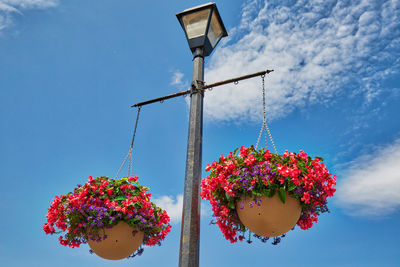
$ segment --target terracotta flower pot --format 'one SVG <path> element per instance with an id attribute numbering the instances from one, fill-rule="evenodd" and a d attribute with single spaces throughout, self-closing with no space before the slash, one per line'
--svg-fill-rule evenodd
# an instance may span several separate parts
<path id="1" fill-rule="evenodd" d="M 99 242 L 88 239 L 88 243 L 93 252 L 99 256 L 105 259 L 114 260 L 118 260 L 123 259 L 129 256 L 138 249 L 140 245 L 143 241 L 144 233 L 140 231 L 135 231 L 136 229 L 122 221 L 116 225 L 111 228 L 105 228 L 105 233 L 107 236 L 105 240 Z"/>
<path id="2" fill-rule="evenodd" d="M 252 232 L 260 236 L 269 237 L 274 237 L 279 236 L 287 232 L 295 226 L 301 215 L 301 208 L 299 200 L 290 196 L 286 193 L 286 200 L 283 204 L 276 193 L 272 198 L 270 198 L 265 196 L 259 197 L 257 203 L 254 202 L 254 198 L 250 197 L 246 197 L 236 203 L 236 209 L 241 222 Z"/>

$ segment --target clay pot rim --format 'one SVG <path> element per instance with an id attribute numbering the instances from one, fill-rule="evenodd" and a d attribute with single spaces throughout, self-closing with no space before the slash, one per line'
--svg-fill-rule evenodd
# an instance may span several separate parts
<path id="1" fill-rule="evenodd" d="M 262 196 L 257 195 L 251 191 L 245 193 L 241 195 L 239 199 L 235 202 L 235 207 L 236 205 L 236 204 L 244 198 L 248 197 L 253 198 L 259 198 L 266 197 L 270 199 L 271 198 L 276 197 L 274 196 L 278 194 L 277 190 L 278 191 L 280 189 L 276 189 L 274 195 L 270 197 L 267 195 L 260 195 Z M 285 190 L 285 195 L 296 199 L 299 201 L 301 206 L 302 206 L 302 202 L 301 199 L 297 198 L 295 195 L 291 194 L 292 191 Z M 284 203 L 283 201 L 282 203 Z M 236 207 L 235 208 L 236 210 Z"/>

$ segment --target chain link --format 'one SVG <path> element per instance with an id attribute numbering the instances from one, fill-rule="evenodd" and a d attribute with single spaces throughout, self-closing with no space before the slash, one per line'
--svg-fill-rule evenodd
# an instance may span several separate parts
<path id="1" fill-rule="evenodd" d="M 255 149 L 257 150 L 263 132 L 264 130 L 266 149 L 267 147 L 267 133 L 276 154 L 277 152 L 277 150 L 270 131 L 267 123 L 266 110 L 265 91 L 265 75 L 261 75 L 262 81 L 262 85 L 263 105 L 263 120 L 262 125 L 257 141 Z"/>
<path id="2" fill-rule="evenodd" d="M 127 155 L 124 160 L 119 169 L 115 177 L 117 179 L 127 160 L 129 159 L 128 164 L 128 176 L 134 175 L 133 174 L 133 159 L 132 155 L 134 142 L 135 137 L 140 114 L 141 106 L 139 106 L 137 111 L 137 115 L 135 125 L 131 143 L 130 148 Z"/>
<path id="3" fill-rule="evenodd" d="M 130 149 L 123 162 L 120 167 L 115 176 L 115 179 L 117 179 L 121 171 L 125 164 L 125 163 L 127 160 L 131 152 L 131 149 Z"/>

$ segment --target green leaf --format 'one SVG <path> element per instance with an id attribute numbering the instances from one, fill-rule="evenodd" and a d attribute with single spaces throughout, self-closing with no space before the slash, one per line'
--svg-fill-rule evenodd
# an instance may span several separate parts
<path id="1" fill-rule="evenodd" d="M 267 189 L 263 188 L 260 190 L 261 197 L 262 196 L 266 196 L 267 194 Z"/>
<path id="2" fill-rule="evenodd" d="M 268 191 L 267 189 L 267 197 L 272 198 L 275 194 L 275 190 L 273 189 L 274 190 L 269 189 Z"/>
<path id="3" fill-rule="evenodd" d="M 127 198 L 123 196 L 121 196 L 114 199 L 114 201 L 117 201 L 124 200 Z"/>
<path id="4" fill-rule="evenodd" d="M 233 202 L 229 202 L 228 206 L 229 206 L 230 209 L 235 209 L 236 208 L 234 203 Z"/>
<path id="5" fill-rule="evenodd" d="M 236 156 L 237 156 L 237 153 L 239 148 L 236 148 L 234 151 L 233 155 Z"/>
<path id="6" fill-rule="evenodd" d="M 292 191 L 293 190 L 297 187 L 293 182 L 289 181 L 288 190 L 288 191 Z"/>
<path id="7" fill-rule="evenodd" d="M 279 187 L 278 195 L 279 197 L 283 204 L 284 202 L 285 204 L 286 199 L 285 198 L 285 189 L 286 188 L 282 187 L 280 189 Z"/>
<path id="8" fill-rule="evenodd" d="M 275 191 L 278 187 L 279 186 L 273 183 L 270 183 L 269 181 L 269 185 L 270 189 Z"/>

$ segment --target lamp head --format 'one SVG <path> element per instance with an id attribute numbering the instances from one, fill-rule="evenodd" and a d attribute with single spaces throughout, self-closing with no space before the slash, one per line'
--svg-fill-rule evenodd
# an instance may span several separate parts
<path id="1" fill-rule="evenodd" d="M 204 56 L 210 55 L 213 50 L 222 38 L 228 35 L 215 3 L 207 3 L 199 6 L 184 10 L 176 15 L 184 31 L 190 48 L 193 54 L 197 48 L 202 48 L 204 52 Z"/>

